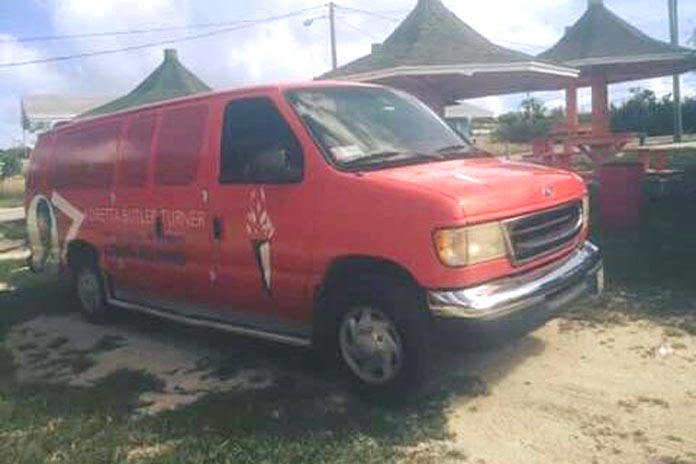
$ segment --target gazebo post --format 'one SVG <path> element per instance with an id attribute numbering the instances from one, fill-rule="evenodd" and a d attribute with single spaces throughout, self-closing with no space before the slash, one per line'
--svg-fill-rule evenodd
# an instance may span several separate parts
<path id="1" fill-rule="evenodd" d="M 610 127 L 608 113 L 608 86 L 606 76 L 602 73 L 596 73 L 592 75 L 592 132 L 596 134 L 604 134 L 608 133 Z"/>
<path id="2" fill-rule="evenodd" d="M 571 84 L 566 87 L 565 97 L 566 99 L 566 123 L 567 127 L 570 132 L 575 132 L 579 123 L 578 118 L 577 93 L 577 88 L 575 84 Z"/>

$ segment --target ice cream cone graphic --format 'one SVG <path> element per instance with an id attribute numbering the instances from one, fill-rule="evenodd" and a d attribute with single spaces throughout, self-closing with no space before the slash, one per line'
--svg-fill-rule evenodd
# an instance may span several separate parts
<path id="1" fill-rule="evenodd" d="M 269 295 L 272 295 L 272 267 L 271 248 L 272 238 L 275 231 L 269 215 L 266 209 L 266 199 L 264 190 L 261 188 L 252 190 L 250 194 L 249 204 L 246 227 L 259 270 L 261 279 L 262 286 Z"/>
<path id="2" fill-rule="evenodd" d="M 254 240 L 252 243 L 259 268 L 261 272 L 262 282 L 264 288 L 269 294 L 271 291 L 271 280 L 272 276 L 271 255 L 271 245 L 269 241 L 262 241 Z"/>

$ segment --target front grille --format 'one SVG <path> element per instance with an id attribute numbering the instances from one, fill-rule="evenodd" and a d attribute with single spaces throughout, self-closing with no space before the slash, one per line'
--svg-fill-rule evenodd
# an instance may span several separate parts
<path id="1" fill-rule="evenodd" d="M 541 212 L 509 220 L 505 222 L 507 236 L 513 261 L 517 265 L 557 251 L 575 241 L 581 231 L 582 225 L 582 202 L 577 202 Z"/>

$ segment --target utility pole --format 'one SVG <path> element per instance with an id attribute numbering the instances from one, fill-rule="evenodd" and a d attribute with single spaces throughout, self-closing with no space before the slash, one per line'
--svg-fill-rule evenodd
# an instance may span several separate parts
<path id="1" fill-rule="evenodd" d="M 674 143 L 679 143 L 682 141 L 683 127 L 681 100 L 680 75 L 676 74 L 673 77 L 673 89 L 674 111 Z M 678 13 L 677 0 L 668 0 L 670 27 L 670 35 L 672 45 L 679 46 L 679 34 Z"/>
<path id="2" fill-rule="evenodd" d="M 328 6 L 329 8 L 330 39 L 331 45 L 331 50 L 332 68 L 334 71 L 337 67 L 337 59 L 336 42 L 335 19 L 335 6 L 334 2 L 329 2 Z"/>

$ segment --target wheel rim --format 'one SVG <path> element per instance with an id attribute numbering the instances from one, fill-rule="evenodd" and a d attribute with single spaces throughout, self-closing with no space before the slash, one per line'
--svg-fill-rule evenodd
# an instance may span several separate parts
<path id="1" fill-rule="evenodd" d="M 397 330 L 393 323 L 382 311 L 366 306 L 362 306 L 351 309 L 342 320 L 339 332 L 339 344 L 342 356 L 351 371 L 362 380 L 370 384 L 383 384 L 389 382 L 401 369 L 403 354 L 401 339 Z"/>
<path id="2" fill-rule="evenodd" d="M 85 311 L 90 314 L 96 313 L 101 302 L 101 290 L 97 276 L 92 272 L 88 270 L 83 270 L 78 277 L 77 285 L 78 295 L 82 306 Z"/>

